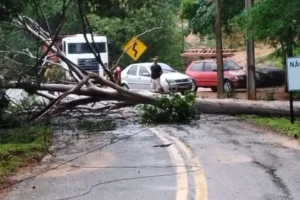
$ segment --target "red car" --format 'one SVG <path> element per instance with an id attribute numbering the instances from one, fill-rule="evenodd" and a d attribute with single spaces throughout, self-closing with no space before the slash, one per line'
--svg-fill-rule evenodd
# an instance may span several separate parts
<path id="1" fill-rule="evenodd" d="M 216 60 L 198 60 L 200 61 L 195 61 L 190 64 L 187 68 L 185 73 L 191 77 L 193 79 L 196 86 L 195 89 L 197 91 L 198 87 L 211 88 L 213 92 L 217 91 L 217 67 Z M 227 92 L 231 91 L 234 88 L 245 88 L 246 86 L 246 72 L 243 68 L 233 61 L 231 60 L 224 60 L 224 91 Z"/>

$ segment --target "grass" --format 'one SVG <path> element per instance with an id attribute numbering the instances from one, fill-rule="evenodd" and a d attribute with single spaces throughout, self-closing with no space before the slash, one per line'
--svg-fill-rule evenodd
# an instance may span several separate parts
<path id="1" fill-rule="evenodd" d="M 2 184 L 6 177 L 12 173 L 16 171 L 16 169 L 26 162 L 32 160 L 37 160 L 41 159 L 45 152 L 45 144 L 44 135 L 49 136 L 50 130 L 48 127 L 38 126 L 29 126 L 15 129 L 7 131 L 8 130 L 0 130 L 0 184 Z"/>
<path id="2" fill-rule="evenodd" d="M 278 48 L 272 53 L 266 56 L 262 57 L 260 57 L 256 58 L 256 62 L 258 67 L 269 66 L 277 67 L 280 68 L 284 68 L 285 63 L 283 63 L 282 57 L 283 54 L 281 48 Z M 300 55 L 300 44 L 298 44 L 294 47 L 293 52 L 295 56 L 296 56 Z"/>
<path id="3" fill-rule="evenodd" d="M 282 58 L 275 55 L 275 53 L 273 53 L 264 57 L 260 57 L 256 59 L 257 65 L 257 67 L 261 67 L 270 66 L 274 67 L 283 68 Z"/>
<path id="4" fill-rule="evenodd" d="M 289 118 L 281 117 L 262 117 L 254 116 L 250 115 L 252 116 L 242 116 L 243 119 L 253 122 L 261 126 L 270 128 L 276 131 L 281 133 L 292 137 L 299 138 L 300 134 L 300 118 L 296 119 L 295 124 L 291 124 L 290 120 Z"/>

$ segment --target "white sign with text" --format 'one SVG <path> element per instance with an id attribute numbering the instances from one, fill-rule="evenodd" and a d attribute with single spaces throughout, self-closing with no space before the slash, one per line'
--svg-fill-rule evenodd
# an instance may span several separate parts
<path id="1" fill-rule="evenodd" d="M 291 91 L 300 91 L 300 57 L 290 57 L 292 58 L 287 58 L 287 72 L 288 86 L 288 90 Z"/>

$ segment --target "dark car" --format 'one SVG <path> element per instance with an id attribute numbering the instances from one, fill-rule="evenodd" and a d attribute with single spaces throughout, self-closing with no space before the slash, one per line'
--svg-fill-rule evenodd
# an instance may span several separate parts
<path id="1" fill-rule="evenodd" d="M 267 67 L 257 68 L 256 69 L 256 73 L 258 85 L 260 87 L 268 87 L 281 86 L 285 84 L 286 75 L 284 70 L 277 67 L 265 66 Z"/>

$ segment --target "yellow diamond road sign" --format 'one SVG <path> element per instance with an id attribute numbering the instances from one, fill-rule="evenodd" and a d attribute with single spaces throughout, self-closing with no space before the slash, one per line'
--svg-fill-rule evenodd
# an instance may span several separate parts
<path id="1" fill-rule="evenodd" d="M 144 53 L 147 48 L 147 47 L 143 42 L 139 40 L 135 37 L 133 37 L 126 45 L 123 49 L 134 61 L 138 60 L 143 53 Z"/>

